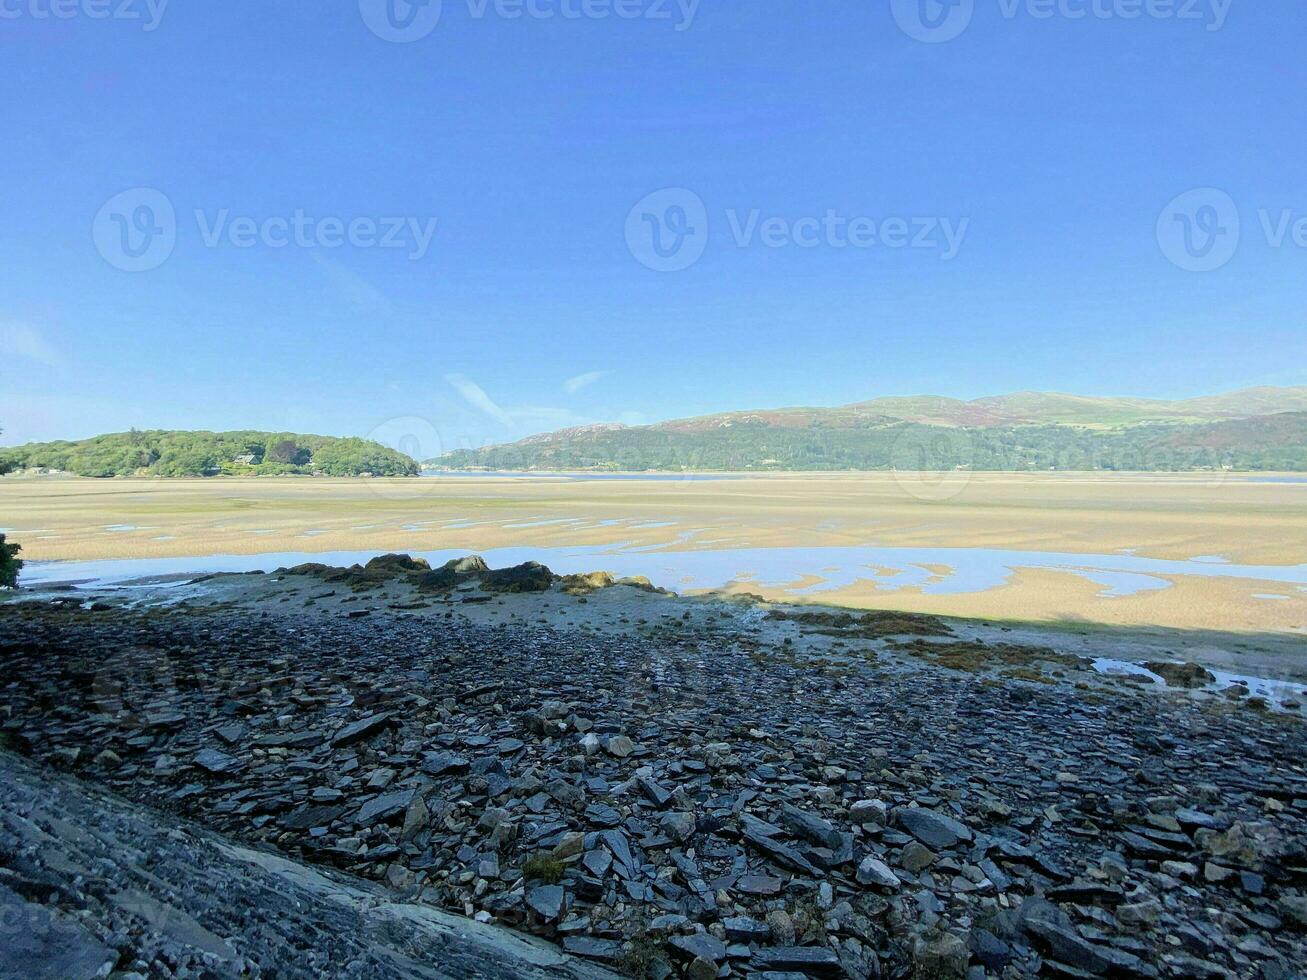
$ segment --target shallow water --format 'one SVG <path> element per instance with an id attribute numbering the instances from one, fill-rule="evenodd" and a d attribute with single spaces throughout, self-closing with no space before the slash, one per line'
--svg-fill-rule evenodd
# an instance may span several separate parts
<path id="1" fill-rule="evenodd" d="M 1249 565 L 1149 558 L 1126 554 L 1105 555 L 988 549 L 885 547 L 741 548 L 710 550 L 652 550 L 647 546 L 615 544 L 566 547 L 515 547 L 484 550 L 487 561 L 496 568 L 535 559 L 564 574 L 605 569 L 619 575 L 644 575 L 656 584 L 679 590 L 720 588 L 734 581 L 747 580 L 775 588 L 788 588 L 795 595 L 812 595 L 869 581 L 886 593 L 912 587 L 930 595 L 980 592 L 1003 586 L 1018 568 L 1048 569 L 1076 574 L 1102 587 L 1099 594 L 1107 599 L 1169 588 L 1166 576 L 1229 577 L 1307 587 L 1307 565 Z M 365 562 L 380 551 L 340 551 L 323 553 L 282 552 L 254 555 L 49 562 L 33 561 L 24 570 L 25 585 L 72 579 L 108 582 L 161 574 L 262 571 L 313 561 L 342 566 Z M 435 565 L 467 553 L 466 548 L 411 552 Z M 816 575 L 821 581 L 804 585 Z"/>
<path id="2" fill-rule="evenodd" d="M 1244 688 L 1248 697 L 1260 697 L 1274 707 L 1281 708 L 1286 701 L 1300 704 L 1303 700 L 1304 685 L 1300 682 L 1233 673 L 1216 669 L 1209 666 L 1208 670 L 1216 680 L 1202 690 L 1218 694 L 1232 687 Z M 1139 663 L 1108 658 L 1095 658 L 1092 663 L 1093 669 L 1103 674 L 1136 676 L 1148 679 L 1161 688 L 1168 686 L 1163 678 Z"/>

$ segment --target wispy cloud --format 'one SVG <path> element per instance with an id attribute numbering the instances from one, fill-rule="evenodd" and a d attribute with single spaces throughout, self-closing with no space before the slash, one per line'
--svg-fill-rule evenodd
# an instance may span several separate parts
<path id="1" fill-rule="evenodd" d="M 49 344 L 39 332 L 27 325 L 0 320 L 0 355 L 29 360 L 52 367 L 58 366 L 62 359 L 53 346 Z"/>
<path id="2" fill-rule="evenodd" d="M 390 306 L 385 295 L 365 279 L 345 266 L 313 250 L 309 252 L 311 259 L 324 271 L 342 298 L 363 312 L 376 313 L 387 313 Z"/>
<path id="3" fill-rule="evenodd" d="M 573 394 L 599 381 L 609 373 L 605 371 L 591 371 L 573 377 L 564 382 L 563 388 L 568 394 Z"/>
<path id="4" fill-rule="evenodd" d="M 445 375 L 445 379 L 469 405 L 507 426 L 513 426 L 513 418 L 493 401 L 485 391 L 472 380 L 461 374 L 453 373 Z"/>

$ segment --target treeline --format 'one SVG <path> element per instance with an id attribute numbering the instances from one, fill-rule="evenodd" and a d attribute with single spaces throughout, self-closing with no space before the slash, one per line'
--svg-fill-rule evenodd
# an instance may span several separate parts
<path id="1" fill-rule="evenodd" d="M 299 474 L 330 476 L 416 476 L 419 470 L 415 461 L 403 454 L 365 439 L 250 431 L 216 433 L 204 431 L 135 430 L 82 440 L 38 443 L 0 450 L 0 471 L 33 469 L 65 472 L 88 477 L 141 476 L 184 477 L 227 475 L 276 475 Z"/>
<path id="2" fill-rule="evenodd" d="M 896 421 L 862 428 L 789 428 L 766 425 L 738 425 L 700 432 L 673 431 L 650 427 L 574 432 L 552 438 L 451 453 L 428 463 L 435 468 L 510 470 L 708 471 L 929 470 L 971 469 L 988 471 L 1057 470 L 1147 471 L 1244 470 L 1307 471 L 1307 412 L 1209 424 L 1155 424 L 1123 429 L 1099 429 L 1058 425 L 1035 425 L 995 428 L 957 428 Z"/>

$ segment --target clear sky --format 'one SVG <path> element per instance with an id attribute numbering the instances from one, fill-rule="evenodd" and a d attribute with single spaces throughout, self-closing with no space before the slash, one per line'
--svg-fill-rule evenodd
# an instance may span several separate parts
<path id="1" fill-rule="evenodd" d="M 0 0 L 0 55 L 6 68 L 0 269 L 0 443 L 82 436 L 132 427 L 257 428 L 421 439 L 423 451 L 496 441 L 592 420 L 639 422 L 730 409 L 851 402 L 889 394 L 986 395 L 1026 389 L 1179 397 L 1259 384 L 1307 384 L 1307 223 L 1307 61 L 1307 6 L 1298 0 L 953 0 L 816 0 L 788 3 L 700 0 L 451 0 L 419 7 L 388 0 Z"/>

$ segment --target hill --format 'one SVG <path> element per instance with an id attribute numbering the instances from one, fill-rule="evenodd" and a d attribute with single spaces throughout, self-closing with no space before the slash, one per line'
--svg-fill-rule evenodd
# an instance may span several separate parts
<path id="1" fill-rule="evenodd" d="M 762 419 L 773 425 L 789 427 L 821 426 L 830 427 L 860 426 L 883 418 L 924 424 L 984 428 L 1037 424 L 1073 425 L 1108 428 L 1163 422 L 1203 423 L 1288 412 L 1307 412 L 1307 387 L 1290 388 L 1257 388 L 1217 395 L 1177 401 L 1124 397 L 1096 397 L 1050 392 L 1021 392 L 966 401 L 938 396 L 885 397 L 834 408 L 796 408 L 726 413 L 660 423 L 652 427 L 676 431 L 689 431 Z"/>
<path id="2" fill-rule="evenodd" d="M 454 452 L 427 463 L 434 468 L 518 470 L 856 470 L 973 468 L 983 470 L 1071 469 L 1106 470 L 1187 470 L 1192 469 L 1307 470 L 1307 388 L 1260 389 L 1176 402 L 1129 398 L 1094 398 L 1054 393 L 1021 393 L 966 402 L 942 397 L 886 398 L 834 408 L 795 408 L 727 413 L 635 427 L 603 425 L 564 430 L 506 445 Z"/>
<path id="3" fill-rule="evenodd" d="M 365 439 L 250 431 L 222 432 L 162 430 L 142 431 L 135 430 L 74 441 L 35 443 L 0 450 L 0 473 L 7 468 L 59 471 L 87 477 L 143 476 L 186 477 L 221 475 L 273 475 L 302 474 L 328 476 L 415 476 L 418 472 L 417 463 L 405 455 Z"/>

